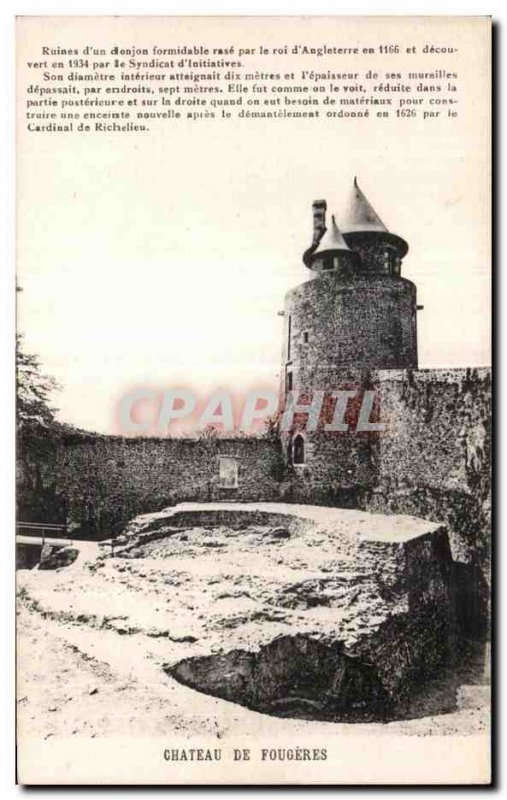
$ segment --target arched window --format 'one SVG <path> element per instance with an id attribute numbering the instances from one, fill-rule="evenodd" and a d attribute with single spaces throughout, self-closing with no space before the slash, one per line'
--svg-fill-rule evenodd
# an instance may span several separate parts
<path id="1" fill-rule="evenodd" d="M 304 464 L 305 459 L 304 446 L 304 440 L 302 436 L 298 434 L 294 439 L 293 446 L 293 464 Z"/>
<path id="2" fill-rule="evenodd" d="M 291 440 L 289 440 L 287 447 L 287 460 L 289 465 L 293 465 L 293 444 Z"/>

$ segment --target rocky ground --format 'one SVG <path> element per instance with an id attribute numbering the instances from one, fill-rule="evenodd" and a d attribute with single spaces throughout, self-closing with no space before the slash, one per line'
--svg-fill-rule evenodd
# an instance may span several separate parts
<path id="1" fill-rule="evenodd" d="M 407 595 L 395 572 L 400 555 L 379 570 L 379 546 L 368 544 L 358 562 L 357 547 L 343 531 L 352 524 L 364 527 L 366 514 L 347 512 L 343 530 L 336 527 L 333 536 L 324 535 L 322 525 L 292 529 L 279 525 L 221 526 L 158 529 L 156 539 L 130 537 L 128 547 L 112 556 L 89 545 L 73 564 L 56 570 L 19 570 L 18 653 L 20 664 L 18 688 L 18 718 L 20 729 L 43 739 L 73 735 L 93 737 L 123 735 L 167 735 L 170 731 L 190 740 L 195 734 L 226 737 L 285 732 L 344 730 L 349 734 L 379 733 L 417 735 L 475 734 L 488 729 L 488 687 L 483 678 L 481 654 L 475 651 L 458 665 L 443 669 L 413 695 L 393 721 L 348 723 L 306 718 L 294 696 L 275 717 L 184 686 L 170 674 L 176 665 L 201 657 L 221 656 L 235 650 L 255 652 L 280 637 L 302 635 L 325 644 L 335 641 L 337 629 L 349 649 L 364 641 L 390 618 L 406 612 Z M 146 523 L 131 530 L 147 530 Z"/>

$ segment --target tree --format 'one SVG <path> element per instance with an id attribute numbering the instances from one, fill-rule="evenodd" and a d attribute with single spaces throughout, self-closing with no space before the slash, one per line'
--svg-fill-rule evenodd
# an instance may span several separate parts
<path id="1" fill-rule="evenodd" d="M 26 353 L 23 348 L 23 337 L 19 334 L 16 338 L 16 377 L 17 399 L 17 417 L 19 429 L 30 427 L 37 427 L 50 428 L 56 424 L 55 415 L 56 410 L 51 404 L 50 400 L 52 393 L 60 387 L 56 380 L 52 377 L 44 374 L 41 370 L 39 358 L 35 355 Z"/>
<path id="2" fill-rule="evenodd" d="M 279 410 L 270 416 L 266 417 L 263 423 L 264 430 L 262 434 L 263 438 L 272 439 L 278 439 L 279 435 L 279 428 L 282 415 L 281 411 Z"/>

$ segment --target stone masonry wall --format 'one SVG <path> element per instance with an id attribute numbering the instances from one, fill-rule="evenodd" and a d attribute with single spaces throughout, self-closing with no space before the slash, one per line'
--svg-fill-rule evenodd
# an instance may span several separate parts
<path id="1" fill-rule="evenodd" d="M 491 537 L 491 374 L 489 369 L 453 369 L 395 373 L 381 372 L 377 373 L 382 418 L 387 422 L 388 432 L 378 438 L 375 458 L 377 481 L 375 487 L 363 493 L 357 502 L 360 507 L 381 513 L 406 514 L 444 523 L 448 531 L 453 559 L 453 577 L 454 607 L 462 630 L 472 637 L 487 634 L 489 617 Z"/>
<path id="2" fill-rule="evenodd" d="M 72 525 L 76 535 L 106 537 L 116 533 L 133 517 L 141 513 L 156 511 L 174 503 L 189 500 L 207 501 L 216 499 L 250 501 L 278 498 L 278 487 L 281 477 L 280 447 L 277 441 L 252 438 L 222 439 L 148 439 L 75 435 L 56 436 L 52 441 L 44 440 L 38 449 L 33 442 L 20 442 L 18 449 L 18 515 L 21 520 L 64 522 Z M 219 456 L 237 456 L 239 469 L 237 490 L 219 488 Z"/>
<path id="3" fill-rule="evenodd" d="M 415 318 L 416 312 L 416 287 L 406 279 L 383 276 L 371 276 L 367 279 L 353 278 L 349 280 L 328 274 L 325 278 L 312 279 L 288 292 L 285 299 L 285 322 L 283 364 L 293 371 L 293 388 L 325 389 L 332 384 L 337 370 L 349 369 L 374 368 L 380 364 L 389 369 L 412 367 L 417 364 L 417 352 Z"/>
<path id="4" fill-rule="evenodd" d="M 376 467 L 377 483 L 369 503 L 376 506 L 392 505 L 406 508 L 408 512 L 432 519 L 436 516 L 448 525 L 454 557 L 465 562 L 480 549 L 482 559 L 487 559 L 490 538 L 484 536 L 488 528 L 491 504 L 491 378 L 490 369 L 425 370 L 392 372 L 380 371 L 370 376 L 380 395 L 380 415 L 388 430 L 377 438 Z"/>

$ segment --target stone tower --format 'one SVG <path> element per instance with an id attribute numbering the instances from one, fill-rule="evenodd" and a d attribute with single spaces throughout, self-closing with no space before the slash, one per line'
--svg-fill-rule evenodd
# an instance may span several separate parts
<path id="1" fill-rule="evenodd" d="M 416 302 L 416 286 L 401 276 L 401 263 L 409 247 L 402 238 L 390 232 L 370 204 L 354 179 L 348 211 L 339 228 L 334 217 L 326 224 L 326 200 L 313 202 L 313 241 L 302 260 L 310 271 L 310 279 L 288 292 L 285 301 L 285 325 L 283 363 L 285 393 L 292 389 L 321 389 L 334 388 L 345 373 L 352 371 L 362 373 L 377 369 L 417 369 Z"/>

